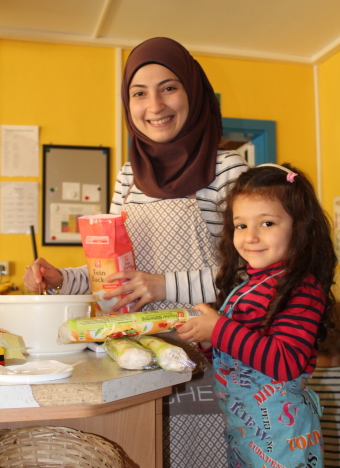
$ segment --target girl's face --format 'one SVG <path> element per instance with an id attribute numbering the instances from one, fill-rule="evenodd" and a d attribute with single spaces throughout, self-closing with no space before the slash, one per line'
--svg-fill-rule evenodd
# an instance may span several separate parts
<path id="1" fill-rule="evenodd" d="M 272 264 L 286 259 L 292 234 L 293 219 L 284 209 L 281 203 L 277 200 L 272 200 L 259 197 L 253 197 L 244 195 L 240 195 L 235 198 L 233 205 L 234 237 L 234 245 L 241 257 L 247 261 L 252 267 L 258 269 L 265 268 Z"/>
<path id="2" fill-rule="evenodd" d="M 178 134 L 187 120 L 189 109 L 188 98 L 183 86 L 178 77 L 167 68 L 161 65 L 155 64 L 150 64 L 144 66 L 137 71 L 133 77 L 129 89 L 129 107 L 132 120 L 137 129 L 153 141 L 162 143 L 167 142 L 175 138 Z"/>

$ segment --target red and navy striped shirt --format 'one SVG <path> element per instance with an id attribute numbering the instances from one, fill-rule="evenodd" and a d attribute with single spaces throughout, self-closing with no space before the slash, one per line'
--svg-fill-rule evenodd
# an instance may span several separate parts
<path id="1" fill-rule="evenodd" d="M 316 364 L 316 358 L 315 343 L 318 326 L 325 308 L 325 297 L 320 284 L 313 275 L 308 276 L 297 286 L 284 310 L 277 314 L 267 334 L 261 335 L 258 330 L 262 322 L 269 304 L 274 294 L 278 279 L 283 273 L 275 277 L 269 277 L 283 269 L 282 263 L 276 263 L 264 269 L 253 269 L 248 265 L 247 271 L 250 278 L 230 299 L 225 311 L 234 304 L 237 298 L 256 284 L 267 278 L 264 282 L 240 299 L 235 306 L 231 320 L 223 315 L 218 321 L 213 331 L 211 340 L 212 346 L 226 353 L 257 370 L 277 380 L 291 380 L 304 373 L 312 373 Z M 204 354 L 209 357 L 209 349 Z"/>

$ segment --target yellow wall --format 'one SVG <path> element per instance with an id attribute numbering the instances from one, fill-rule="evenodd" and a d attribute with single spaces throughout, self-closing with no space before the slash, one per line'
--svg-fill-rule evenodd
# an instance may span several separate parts
<path id="1" fill-rule="evenodd" d="M 63 144 L 68 145 L 109 146 L 114 155 L 114 142 L 115 121 L 114 105 L 115 67 L 115 49 L 1 40 L 0 45 L 0 125 L 36 125 L 40 127 L 40 144 Z M 0 234 L 0 260 L 8 260 L 12 262 L 11 279 L 17 286 L 21 287 L 24 267 L 32 261 L 33 254 L 29 235 L 21 234 Z M 0 177 L 0 181 L 39 181 L 39 232 L 37 236 L 38 254 L 46 258 L 57 266 L 77 266 L 85 263 L 82 247 L 41 247 L 41 240 L 41 178 L 18 178 Z M 112 188 L 114 178 L 112 173 Z M 40 173 L 42 173 L 42 161 Z"/>
<path id="2" fill-rule="evenodd" d="M 340 51 L 321 64 L 318 71 L 319 79 L 320 121 L 321 132 L 322 182 L 322 197 L 323 205 L 328 212 L 334 217 L 334 198 L 340 196 L 340 185 L 339 181 L 340 167 L 340 91 L 339 87 L 340 77 Z M 336 281 L 337 286 L 334 291 L 338 300 L 340 300 L 340 271 L 338 270 Z M 340 252 L 340 237 L 335 229 L 335 244 L 339 255 Z"/>
<path id="3" fill-rule="evenodd" d="M 340 89 L 339 85 L 340 79 L 340 52 L 339 52 L 319 66 L 319 82 L 320 104 L 321 141 L 322 161 L 322 172 L 323 200 L 325 208 L 331 213 L 333 213 L 333 198 L 340 195 L 340 185 L 339 181 L 340 167 Z"/>
<path id="4" fill-rule="evenodd" d="M 197 59 L 203 67 L 215 90 L 221 94 L 222 115 L 226 117 L 271 120 L 277 121 L 277 158 L 279 163 L 290 162 L 297 165 L 310 174 L 314 182 L 316 181 L 315 117 L 314 106 L 313 71 L 311 66 L 253 61 L 224 59 L 198 56 Z"/>
<path id="5" fill-rule="evenodd" d="M 111 192 L 114 184 L 115 120 L 115 49 L 0 40 L 0 125 L 38 125 L 40 129 L 40 144 L 99 145 L 109 146 L 112 150 Z M 277 121 L 277 153 L 279 162 L 289 161 L 306 170 L 316 182 L 313 70 L 311 66 L 272 63 L 266 62 L 195 56 L 206 72 L 216 91 L 222 94 L 222 113 L 224 117 L 272 120 Z M 0 235 L 0 260 L 10 260 L 13 266 L 11 280 L 21 288 L 24 267 L 32 260 L 32 249 L 29 234 Z M 82 247 L 41 247 L 41 234 L 37 234 L 38 253 L 58 267 L 85 264 Z M 38 181 L 41 189 L 41 178 L 14 179 L 1 177 L 0 181 L 15 180 Z M 39 203 L 39 226 L 41 232 L 41 197 Z M 129 53 L 123 52 L 123 62 Z"/>

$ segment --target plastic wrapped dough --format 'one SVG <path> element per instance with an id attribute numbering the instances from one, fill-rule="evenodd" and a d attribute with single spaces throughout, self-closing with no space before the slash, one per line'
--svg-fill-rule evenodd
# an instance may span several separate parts
<path id="1" fill-rule="evenodd" d="M 147 334 L 151 334 L 174 330 L 178 329 L 182 324 L 202 313 L 192 309 L 179 309 L 159 310 L 95 317 L 89 317 L 73 318 L 66 321 L 59 327 L 58 336 L 58 341 L 60 344 L 104 341 L 108 338 L 119 338 L 123 336 L 128 336 L 128 337 Z"/>
<path id="2" fill-rule="evenodd" d="M 188 356 L 182 348 L 168 343 L 162 339 L 151 336 L 140 336 L 136 339 L 142 346 L 154 352 L 156 356 L 159 366 L 166 370 L 170 371 L 181 372 L 187 372 L 192 371 L 196 367 L 196 363 L 190 360 Z"/>
<path id="3" fill-rule="evenodd" d="M 157 368 L 158 364 L 155 355 L 152 351 L 148 350 L 136 342 L 126 337 L 109 339 L 103 344 L 103 347 L 112 359 L 121 367 L 128 370 L 149 369 Z"/>

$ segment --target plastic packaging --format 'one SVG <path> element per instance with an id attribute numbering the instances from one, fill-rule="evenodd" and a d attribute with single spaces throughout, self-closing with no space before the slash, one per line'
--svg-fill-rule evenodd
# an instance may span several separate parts
<path id="1" fill-rule="evenodd" d="M 148 334 L 154 334 L 179 328 L 182 324 L 202 313 L 192 309 L 169 309 L 167 310 L 160 310 L 113 315 L 109 315 L 89 318 L 76 318 L 68 320 L 59 327 L 58 340 L 61 344 L 72 343 L 79 343 L 104 341 L 108 338 L 119 338 L 123 336 L 134 336 Z"/>
<path id="2" fill-rule="evenodd" d="M 188 356 L 185 351 L 181 348 L 177 346 L 170 344 L 163 340 L 159 338 L 151 336 L 141 336 L 136 339 L 141 345 L 147 349 L 151 350 L 155 353 L 159 366 L 168 371 L 183 372 L 187 372 L 192 371 L 196 368 L 196 363 L 190 360 Z"/>
<path id="3" fill-rule="evenodd" d="M 103 347 L 111 358 L 121 367 L 128 370 L 151 369 L 157 368 L 158 364 L 155 355 L 152 351 L 148 350 L 136 342 L 126 337 L 121 338 L 109 339 L 103 344 Z"/>
<path id="4" fill-rule="evenodd" d="M 110 275 L 117 272 L 135 269 L 135 264 L 132 244 L 126 230 L 124 222 L 126 217 L 125 212 L 122 216 L 106 214 L 83 216 L 78 218 L 79 228 L 82 240 L 82 243 L 87 263 L 91 288 L 96 301 L 97 314 L 101 315 L 109 313 L 112 306 L 125 295 L 118 296 L 108 300 L 104 300 L 103 297 L 106 293 L 126 283 L 129 280 L 117 280 L 111 283 L 106 283 L 106 278 Z M 120 308 L 120 313 L 128 313 L 132 304 Z"/>
<path id="5" fill-rule="evenodd" d="M 5 366 L 5 359 L 21 359 L 25 360 L 26 358 L 22 353 L 22 351 L 26 350 L 26 347 L 21 336 L 12 334 L 3 329 L 0 328 L 0 365 Z"/>

